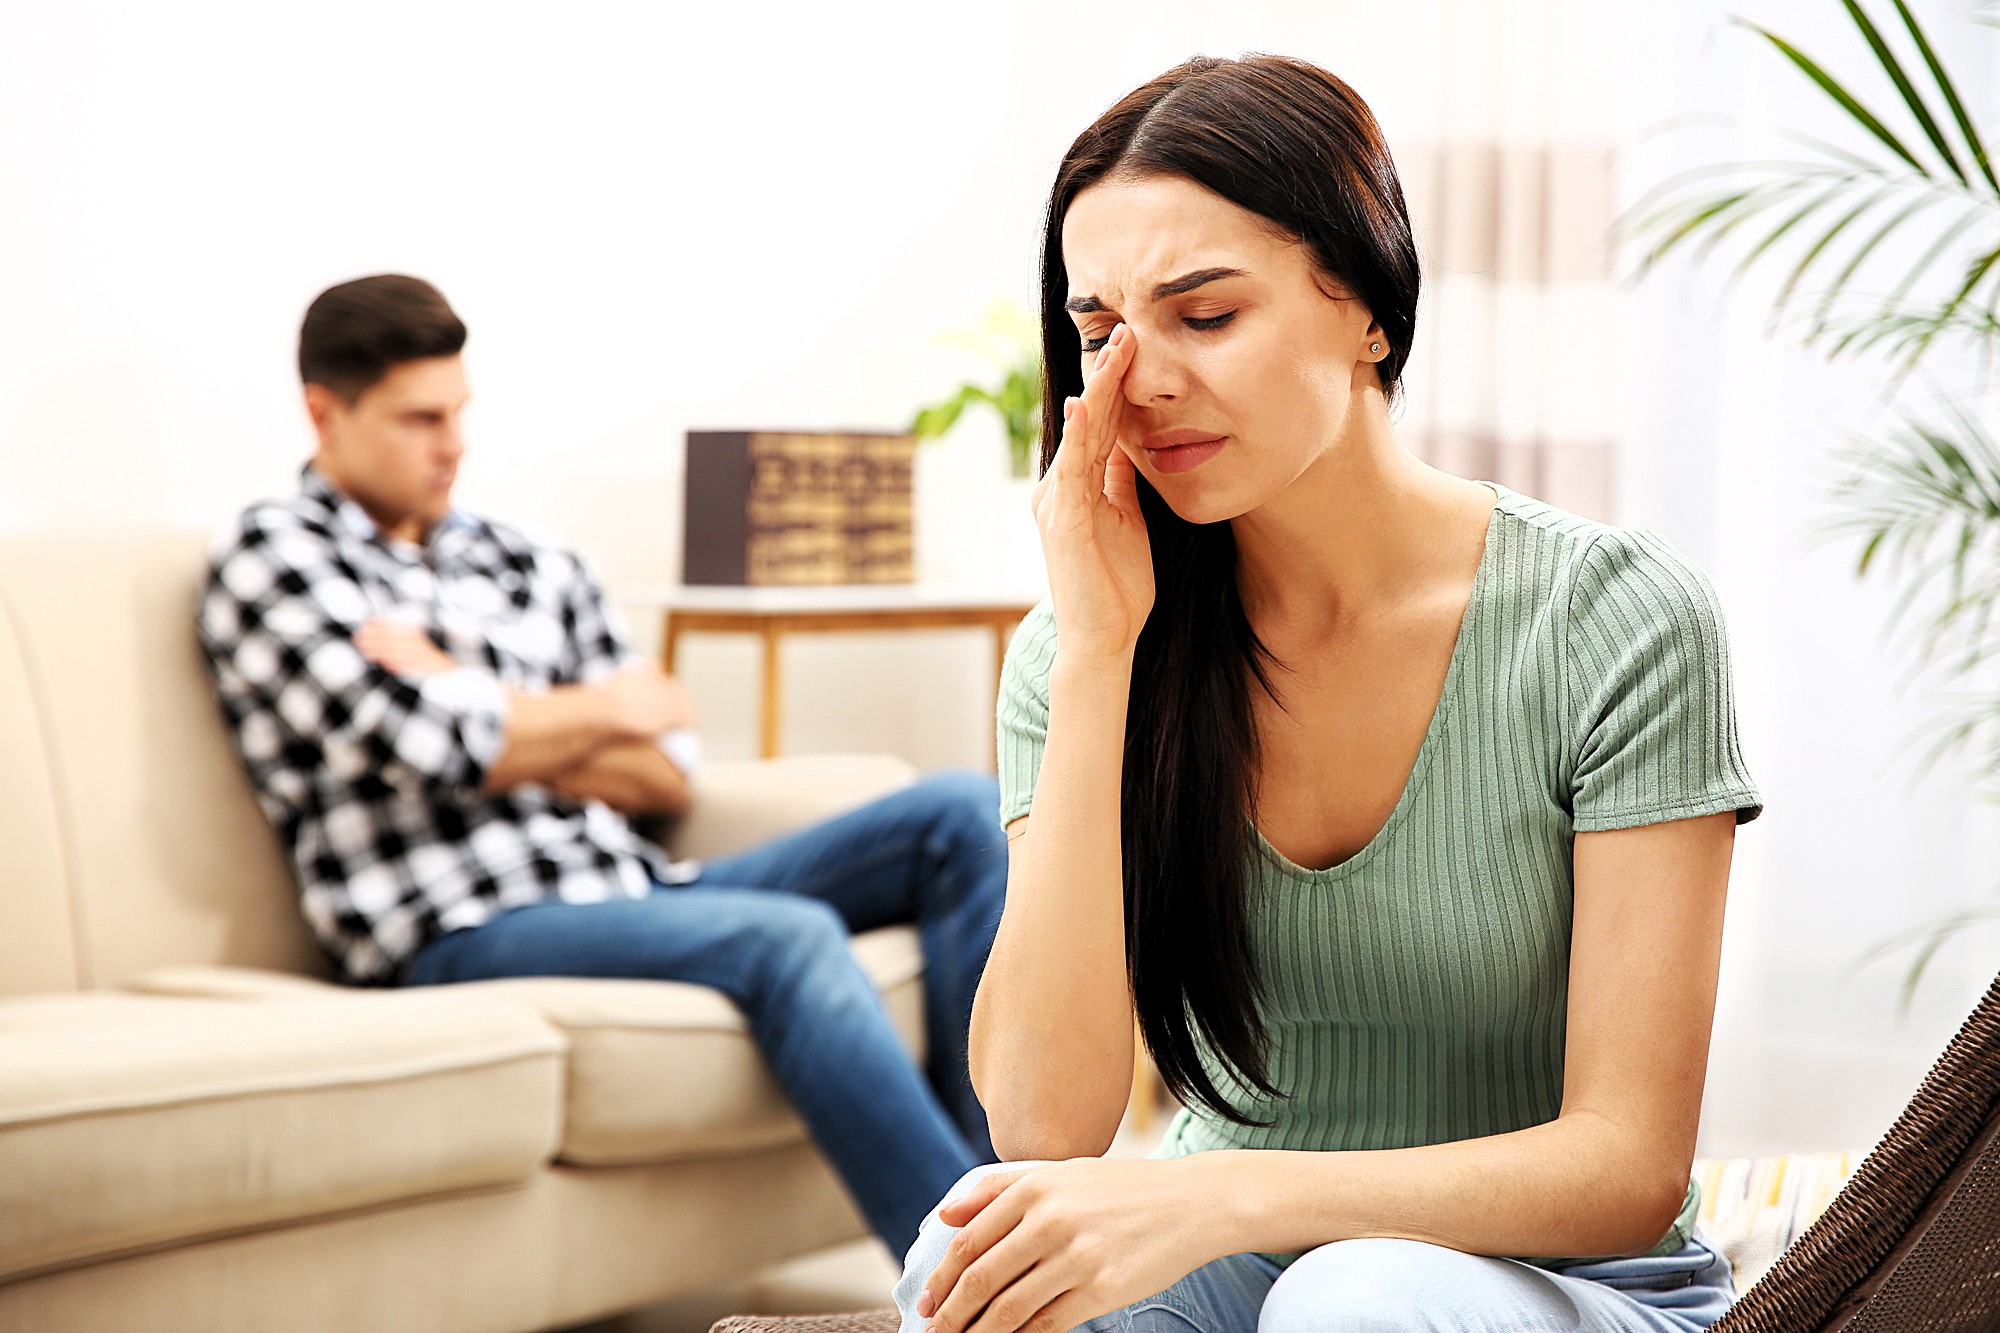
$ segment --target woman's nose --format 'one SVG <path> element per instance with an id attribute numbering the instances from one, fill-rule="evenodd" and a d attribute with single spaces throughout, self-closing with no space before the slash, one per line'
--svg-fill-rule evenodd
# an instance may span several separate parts
<path id="1" fill-rule="evenodd" d="M 1149 346 L 1149 340 L 1135 336 L 1131 353 L 1131 361 L 1121 386 L 1126 397 L 1136 406 L 1172 399 L 1181 392 L 1182 372 L 1165 350 L 1156 345 Z"/>

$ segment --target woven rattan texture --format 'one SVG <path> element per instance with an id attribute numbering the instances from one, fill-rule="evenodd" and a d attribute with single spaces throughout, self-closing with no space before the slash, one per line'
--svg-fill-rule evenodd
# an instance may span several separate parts
<path id="1" fill-rule="evenodd" d="M 1898 1333 L 1912 1329 L 1934 1330 L 1938 1333 L 1983 1333 L 2000 1328 L 2000 1157 L 1988 1135 L 1984 1153 L 1956 1185 L 1948 1201 L 1880 1285 L 1842 1329 L 1842 1333 Z"/>
<path id="2" fill-rule="evenodd" d="M 2000 1101 L 2000 978 L 1996 981 L 1933 1067 L 1902 1114 L 1823 1215 L 1712 1329 L 1710 1333 L 1808 1333 L 1821 1329 L 1842 1298 L 1889 1257 L 1939 1185 L 1952 1171 Z M 1953 1323 L 1944 1306 L 1950 1289 L 1908 1287 L 1893 1280 L 1908 1265 L 1912 1282 L 1962 1282 L 1970 1309 L 1990 1308 L 1995 1267 L 1994 1172 L 1990 1163 L 1975 1164 L 1922 1243 L 1905 1255 L 1896 1272 L 1845 1325 L 1855 1333 L 1880 1333 L 1892 1329 L 1996 1328 L 1995 1322 Z M 1898 1322 L 1887 1303 L 1900 1293 L 1904 1312 Z M 1922 1300 L 1924 1312 L 1912 1323 L 1913 1302 Z M 1874 1311 L 1883 1302 L 1880 1322 Z"/>
<path id="3" fill-rule="evenodd" d="M 727 1317 L 714 1324 L 709 1333 L 897 1333 L 900 1319 L 894 1307 L 862 1312 L 795 1316 L 761 1315 L 743 1315 Z"/>

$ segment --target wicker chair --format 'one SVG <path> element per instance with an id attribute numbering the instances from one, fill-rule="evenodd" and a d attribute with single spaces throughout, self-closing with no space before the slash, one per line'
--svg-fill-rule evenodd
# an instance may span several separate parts
<path id="1" fill-rule="evenodd" d="M 1720 1333 L 1987 1333 L 2000 1329 L 2000 977 L 1996 979 L 1892 1127 L 1823 1214 L 1709 1332 Z M 710 1333 L 897 1333 L 894 1309 L 847 1314 L 797 1317 L 741 1316 L 719 1321 Z"/>
<path id="2" fill-rule="evenodd" d="M 1884 1333 L 2000 1329 L 2000 1119 L 2000 978 L 1996 980 L 1922 1083 L 1909 1105 L 1826 1211 L 1712 1329 L 1711 1333 Z"/>
<path id="3" fill-rule="evenodd" d="M 899 1318 L 896 1310 L 892 1307 L 855 1313 L 791 1316 L 762 1315 L 731 1316 L 718 1321 L 710 1328 L 710 1333 L 897 1333 Z"/>

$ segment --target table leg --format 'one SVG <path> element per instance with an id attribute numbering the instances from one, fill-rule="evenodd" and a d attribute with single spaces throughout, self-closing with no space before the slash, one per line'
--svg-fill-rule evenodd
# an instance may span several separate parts
<path id="1" fill-rule="evenodd" d="M 766 759 L 775 758 L 779 754 L 781 684 L 779 647 L 782 634 L 776 626 L 767 625 L 761 630 L 762 652 L 762 691 L 760 741 L 761 756 Z"/>
<path id="2" fill-rule="evenodd" d="M 676 613 L 670 610 L 666 613 L 662 636 L 662 669 L 669 676 L 674 675 L 677 667 L 678 644 L 681 630 Z"/>

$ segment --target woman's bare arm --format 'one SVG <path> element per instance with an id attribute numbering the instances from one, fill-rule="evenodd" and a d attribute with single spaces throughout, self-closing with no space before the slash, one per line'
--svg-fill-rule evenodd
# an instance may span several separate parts
<path id="1" fill-rule="evenodd" d="M 971 1071 L 997 1149 L 1005 1160 L 1100 1155 L 1110 1146 L 1129 1094 L 1133 1057 L 1133 1012 L 1125 961 L 1120 813 L 1123 750 L 1135 648 L 1155 595 L 1151 554 L 1136 488 L 1136 468 L 1118 440 L 1126 421 L 1120 387 L 1134 355 L 1131 332 L 1120 323 L 1096 358 L 1082 398 L 1066 403 L 1061 444 L 1034 494 L 1035 511 L 1049 572 L 1057 645 L 1050 669 L 1046 741 L 1034 792 L 1034 815 L 1011 826 L 1007 903 L 976 1000 L 970 1036 Z"/>
<path id="2" fill-rule="evenodd" d="M 1574 847 L 1575 908 L 1569 982 L 1563 1105 L 1556 1120 L 1515 1132 L 1423 1147 L 1380 1151 L 1216 1153 L 1188 1161 L 1191 1169 L 1213 1171 L 1222 1187 L 1208 1195 L 1228 1208 L 1224 1250 L 1298 1251 L 1357 1235 L 1417 1239 L 1481 1254 L 1582 1257 L 1641 1251 L 1667 1231 L 1681 1205 L 1692 1161 L 1715 1001 L 1724 901 L 1735 828 L 1733 812 L 1641 827 L 1576 835 Z"/>
<path id="3" fill-rule="evenodd" d="M 970 1035 L 971 1071 L 998 1152 L 1004 1160 L 1047 1159 L 1101 1154 L 1109 1147 L 1127 1102 L 1133 1071 L 1133 1009 L 1126 973 L 1119 805 L 1131 660 L 1066 660 L 1060 647 L 1051 670 L 1048 739 L 1036 787 L 1035 814 L 1010 824 L 1006 906 L 975 1002 Z"/>

